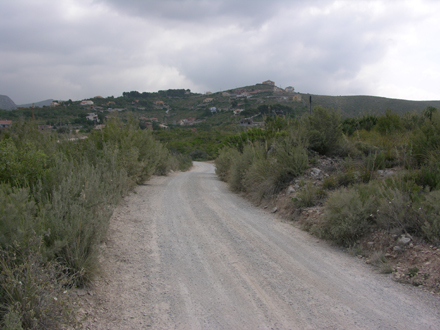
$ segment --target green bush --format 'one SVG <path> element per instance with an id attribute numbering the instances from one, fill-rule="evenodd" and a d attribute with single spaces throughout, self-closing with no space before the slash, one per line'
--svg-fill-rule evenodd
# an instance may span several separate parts
<path id="1" fill-rule="evenodd" d="M 380 153 L 375 152 L 375 154 L 371 153 L 366 157 L 364 157 L 362 169 L 361 167 L 361 176 L 362 180 L 364 183 L 368 183 L 371 179 L 373 179 L 375 172 L 380 169 L 384 169 L 385 168 L 386 158 L 385 154 L 382 152 L 378 152 Z"/>
<path id="2" fill-rule="evenodd" d="M 308 157 L 307 152 L 301 141 L 298 141 L 297 137 L 291 135 L 287 137 L 282 139 L 281 139 L 276 143 L 275 148 L 275 157 L 279 168 L 279 172 L 278 181 L 281 183 L 287 183 L 296 177 L 302 174 L 308 165 Z"/>
<path id="3" fill-rule="evenodd" d="M 55 262 L 44 262 L 38 250 L 41 245 L 41 238 L 32 237 L 27 243 L 26 247 L 15 244 L 7 249 L 0 249 L 0 325 L 4 329 L 55 329 L 65 325 L 75 326 L 76 322 L 72 308 L 68 288 L 72 285 L 71 278 L 66 273 L 64 268 Z M 18 258 L 21 262 L 17 263 Z"/>
<path id="4" fill-rule="evenodd" d="M 29 240 L 32 235 L 34 230 L 36 230 L 35 217 L 37 209 L 35 202 L 31 200 L 27 189 L 23 188 L 14 188 L 7 184 L 0 184 L 0 248 L 5 248 L 15 242 L 21 245 L 25 245 Z"/>
<path id="5" fill-rule="evenodd" d="M 46 175 L 48 171 L 46 164 L 47 164 L 47 155 L 42 151 L 37 149 L 35 145 L 31 142 L 25 142 L 19 149 L 12 139 L 6 139 L 1 141 L 0 142 L 0 182 L 7 182 L 15 186 L 23 187 L 28 186 L 33 186 L 38 180 Z"/>
<path id="6" fill-rule="evenodd" d="M 244 181 L 245 190 L 250 193 L 254 200 L 259 201 L 264 197 L 270 197 L 285 188 L 288 183 L 294 178 L 300 175 L 307 168 L 308 162 L 308 157 L 306 149 L 300 145 L 294 136 L 291 135 L 286 137 L 279 137 L 277 141 L 273 143 L 270 149 L 267 153 L 262 145 L 255 149 L 254 157 L 251 165 L 245 173 Z"/>
<path id="7" fill-rule="evenodd" d="M 307 115 L 303 118 L 303 122 L 307 130 L 307 135 L 309 143 L 309 147 L 313 150 L 321 154 L 329 154 L 335 149 L 338 144 L 339 140 L 342 136 L 342 130 L 341 121 L 339 113 L 332 111 L 330 111 L 320 106 L 314 108 L 312 115 Z"/>
<path id="8" fill-rule="evenodd" d="M 190 160 L 181 161 L 174 157 L 146 131 L 141 131 L 135 121 L 131 120 L 125 125 L 118 121 L 110 121 L 104 130 L 92 133 L 87 140 L 69 141 L 65 139 L 58 140 L 56 134 L 38 132 L 31 124 L 27 128 L 26 123 L 19 122 L 6 134 L 0 134 L 0 248 L 2 252 L 0 283 L 0 324 L 10 328 L 55 328 L 60 322 L 64 309 L 50 300 L 61 286 L 84 285 L 92 279 L 97 269 L 97 247 L 105 236 L 112 210 L 124 195 L 137 183 L 141 182 L 154 173 L 165 174 L 170 168 L 177 168 L 179 163 L 190 165 Z M 36 237 L 42 237 L 42 244 L 32 243 Z"/>
<path id="9" fill-rule="evenodd" d="M 401 119 L 399 115 L 391 112 L 390 110 L 387 110 L 384 115 L 380 116 L 377 121 L 375 128 L 380 134 L 385 135 L 394 134 L 392 133 L 398 132 L 403 130 L 403 124 Z"/>
<path id="10" fill-rule="evenodd" d="M 412 134 L 411 140 L 410 140 L 412 148 L 411 147 L 412 154 L 415 158 L 418 164 L 422 164 L 426 162 L 432 152 L 435 151 L 440 150 L 440 112 L 437 111 L 432 114 L 431 120 L 426 120 L 424 124 Z"/>
<path id="11" fill-rule="evenodd" d="M 230 167 L 228 183 L 229 183 L 232 190 L 238 192 L 246 192 L 246 184 L 244 180 L 246 173 L 253 163 L 255 159 L 260 159 L 264 158 L 263 153 L 264 155 L 265 151 L 262 145 L 257 143 L 255 144 L 249 144 L 244 146 L 243 153 L 238 157 L 233 159 Z"/>
<path id="12" fill-rule="evenodd" d="M 425 237 L 430 241 L 438 245 L 440 244 L 440 191 L 434 191 L 429 193 L 426 197 L 418 211 L 420 215 L 422 224 L 422 231 Z"/>
<path id="13" fill-rule="evenodd" d="M 235 149 L 228 147 L 224 147 L 224 148 L 220 150 L 219 156 L 216 158 L 215 163 L 216 169 L 215 171 L 219 178 L 223 181 L 227 181 L 228 179 L 229 173 L 233 160 L 239 157 L 240 153 Z"/>
<path id="14" fill-rule="evenodd" d="M 380 198 L 378 206 L 377 217 L 376 221 L 378 226 L 383 229 L 390 230 L 395 228 L 399 229 L 403 232 L 413 233 L 416 234 L 421 232 L 421 226 L 420 219 L 415 209 L 409 192 L 407 191 L 396 188 L 385 187 L 381 187 L 379 194 Z"/>
<path id="15" fill-rule="evenodd" d="M 325 210 L 322 227 L 320 231 L 321 236 L 332 240 L 347 247 L 370 230 L 374 222 L 373 219 L 377 209 L 377 202 L 374 195 L 366 194 L 362 191 L 359 191 L 359 187 L 353 187 L 351 188 L 346 188 L 332 192 L 327 200 L 325 204 Z"/>
<path id="16" fill-rule="evenodd" d="M 298 208 L 309 207 L 311 207 L 317 205 L 326 195 L 325 191 L 321 188 L 314 186 L 310 183 L 307 184 L 307 185 L 303 187 L 297 195 L 292 199 L 295 204 Z"/>

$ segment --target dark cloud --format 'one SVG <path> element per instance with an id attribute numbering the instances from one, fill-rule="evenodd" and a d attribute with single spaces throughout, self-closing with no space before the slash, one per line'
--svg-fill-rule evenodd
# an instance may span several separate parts
<path id="1" fill-rule="evenodd" d="M 434 86 L 440 84 L 438 59 L 439 48 L 434 41 L 440 31 L 437 22 L 440 6 L 435 2 L 419 1 L 415 7 L 412 2 L 388 1 L 265 0 L 243 1 L 221 0 L 142 1 L 128 0 L 69 0 L 57 2 L 46 0 L 3 0 L 0 5 L 0 94 L 7 94 L 17 103 L 26 103 L 48 98 L 65 98 L 80 99 L 97 95 L 118 95 L 127 90 L 152 91 L 165 88 L 190 88 L 199 92 L 227 89 L 272 79 L 280 86 L 292 85 L 298 90 L 311 93 L 334 94 L 369 94 L 425 98 L 436 93 Z"/>

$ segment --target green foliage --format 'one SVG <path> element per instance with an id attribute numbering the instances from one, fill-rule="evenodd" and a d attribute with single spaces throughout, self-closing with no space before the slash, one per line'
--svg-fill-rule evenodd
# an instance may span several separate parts
<path id="1" fill-rule="evenodd" d="M 28 185 L 31 186 L 35 185 L 38 180 L 46 175 L 48 171 L 46 164 L 47 164 L 47 157 L 45 153 L 37 148 L 32 142 L 28 141 L 18 148 L 12 139 L 6 139 L 1 141 L 0 142 L 0 182 L 9 183 L 16 186 L 23 187 Z"/>
<path id="2" fill-rule="evenodd" d="M 423 115 L 423 116 L 430 120 L 432 120 L 433 114 L 437 112 L 438 109 L 434 107 L 430 106 L 428 106 L 425 110 L 424 109 L 422 113 Z"/>
<path id="3" fill-rule="evenodd" d="M 307 183 L 293 199 L 293 201 L 298 208 L 312 207 L 313 206 L 317 205 L 326 195 L 326 194 L 322 188 L 319 188 L 315 186 L 309 182 L 310 183 Z"/>
<path id="4" fill-rule="evenodd" d="M 26 122 L 18 122 L 0 141 L 0 215 L 0 248 L 6 261 L 1 263 L 0 287 L 2 291 L 0 299 L 0 321 L 6 326 L 14 328 L 27 328 L 53 327 L 60 322 L 65 307 L 51 304 L 57 288 L 67 285 L 83 286 L 92 279 L 97 269 L 97 247 L 105 236 L 113 208 L 135 183 L 141 182 L 153 174 L 165 174 L 171 169 L 191 166 L 190 160 L 184 157 L 176 158 L 147 131 L 141 131 L 135 119 L 125 124 L 116 120 L 108 123 L 104 130 L 92 133 L 87 140 L 57 140 L 57 134 L 36 131 L 33 125 L 26 126 Z M 23 287 L 17 287 L 17 283 L 22 283 Z M 35 240 L 42 241 L 36 245 Z"/>
<path id="5" fill-rule="evenodd" d="M 440 244 L 440 191 L 439 190 L 428 193 L 426 199 L 422 202 L 421 206 L 418 210 L 421 218 L 422 227 L 422 231 L 425 237 L 435 244 Z"/>
<path id="6" fill-rule="evenodd" d="M 368 183 L 373 177 L 375 172 L 380 169 L 384 169 L 385 168 L 386 158 L 385 154 L 382 152 L 378 152 L 380 153 L 374 152 L 376 153 L 370 153 L 368 156 L 364 157 L 363 166 L 361 172 L 362 181 L 366 183 Z"/>
<path id="7" fill-rule="evenodd" d="M 426 162 L 430 156 L 433 151 L 435 152 L 440 149 L 440 112 L 437 111 L 432 113 L 431 119 L 426 121 L 421 127 L 414 132 L 411 138 L 412 150 L 411 148 L 412 153 L 416 160 L 418 164 L 422 164 Z"/>
<path id="8" fill-rule="evenodd" d="M 373 221 L 373 214 L 375 214 L 377 209 L 377 202 L 374 195 L 362 194 L 358 187 L 351 187 L 332 192 L 325 204 L 325 208 L 324 221 L 320 230 L 320 236 L 333 240 L 340 244 L 347 246 L 353 244 L 356 240 L 367 232 L 371 228 Z"/>
<path id="9" fill-rule="evenodd" d="M 75 326 L 76 322 L 71 305 L 68 287 L 72 285 L 71 278 L 67 276 L 63 267 L 55 262 L 44 262 L 41 255 L 38 251 L 41 244 L 41 239 L 34 237 L 29 240 L 27 248 L 24 250 L 17 244 L 8 248 L 0 250 L 0 324 L 3 329 L 54 329 L 66 325 Z M 16 259 L 21 260 L 18 264 Z"/>
<path id="10" fill-rule="evenodd" d="M 393 113 L 389 110 L 387 110 L 386 113 L 378 118 L 375 128 L 380 134 L 385 135 L 393 134 L 393 133 L 404 130 L 403 129 L 403 124 L 401 119 L 399 115 L 395 113 Z"/>
<path id="11" fill-rule="evenodd" d="M 274 134 L 274 132 L 269 130 L 264 130 L 260 128 L 253 127 L 249 129 L 238 134 L 233 135 L 229 136 L 225 139 L 224 144 L 226 146 L 232 147 L 237 149 L 238 151 L 243 152 L 244 148 L 249 142 L 253 143 L 254 142 L 264 142 L 270 139 Z"/>
<path id="12" fill-rule="evenodd" d="M 7 184 L 0 184 L 0 248 L 5 248 L 16 242 L 22 246 L 26 245 L 35 230 L 35 216 L 37 209 L 34 201 L 31 200 L 27 188 L 14 188 Z"/>
<path id="13" fill-rule="evenodd" d="M 371 131 L 374 127 L 376 124 L 378 120 L 377 116 L 373 115 L 364 115 L 363 117 L 359 118 L 347 118 L 343 120 L 342 125 L 342 131 L 346 134 L 350 136 L 356 131 L 358 130 L 362 130 Z"/>
<path id="14" fill-rule="evenodd" d="M 232 160 L 229 172 L 228 181 L 232 190 L 238 192 L 242 192 L 246 191 L 246 188 L 244 180 L 246 173 L 253 163 L 255 159 L 260 159 L 264 157 L 265 152 L 261 144 L 249 144 L 244 147 L 243 153 L 240 156 Z"/>
<path id="15" fill-rule="evenodd" d="M 240 158 L 240 153 L 235 149 L 228 147 L 224 147 L 220 152 L 218 157 L 216 158 L 215 163 L 216 169 L 216 173 L 221 180 L 223 181 L 227 181 L 229 173 L 233 160 L 238 158 L 239 156 Z"/>
<path id="16" fill-rule="evenodd" d="M 337 112 L 331 111 L 319 106 L 314 108 L 312 115 L 306 115 L 302 120 L 307 130 L 307 134 L 309 142 L 309 147 L 313 150 L 323 155 L 328 154 L 335 149 L 342 135 L 341 121 L 340 116 Z"/>

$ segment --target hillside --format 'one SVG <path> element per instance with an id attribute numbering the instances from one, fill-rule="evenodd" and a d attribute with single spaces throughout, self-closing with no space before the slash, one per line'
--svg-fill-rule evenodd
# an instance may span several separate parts
<path id="1" fill-rule="evenodd" d="M 343 116 L 351 117 L 366 114 L 374 114 L 379 115 L 384 113 L 388 109 L 396 113 L 401 114 L 411 111 L 415 111 L 419 113 L 423 110 L 430 106 L 437 108 L 440 108 L 440 101 L 416 101 L 370 96 L 334 96 L 312 95 L 312 102 L 313 106 L 320 105 L 326 108 L 337 110 L 340 110 Z M 301 94 L 306 98 L 308 99 L 308 94 Z"/>
<path id="2" fill-rule="evenodd" d="M 13 110 L 17 108 L 16 104 L 7 96 L 5 95 L 0 95 L 0 109 L 9 110 Z"/>
<path id="3" fill-rule="evenodd" d="M 53 100 L 54 99 L 47 99 L 42 101 L 33 103 L 23 104 L 18 105 L 18 107 L 23 108 L 27 108 L 32 107 L 33 104 L 36 108 L 37 107 L 49 106 Z"/>

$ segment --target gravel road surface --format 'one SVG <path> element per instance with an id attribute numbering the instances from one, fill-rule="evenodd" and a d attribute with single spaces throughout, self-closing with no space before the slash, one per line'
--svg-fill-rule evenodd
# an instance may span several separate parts
<path id="1" fill-rule="evenodd" d="M 410 329 L 440 329 L 440 303 L 439 299 L 419 289 L 394 282 L 385 275 L 379 274 L 359 260 L 344 253 L 282 221 L 274 215 L 254 207 L 247 201 L 227 190 L 227 186 L 216 177 L 213 164 L 195 162 L 192 171 L 164 177 L 155 177 L 126 199 L 115 212 L 111 222 L 108 240 L 102 254 L 103 272 L 90 296 L 84 298 L 89 307 L 87 325 L 90 329 Z"/>

